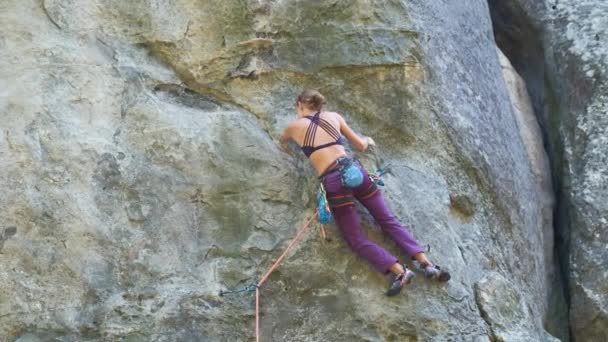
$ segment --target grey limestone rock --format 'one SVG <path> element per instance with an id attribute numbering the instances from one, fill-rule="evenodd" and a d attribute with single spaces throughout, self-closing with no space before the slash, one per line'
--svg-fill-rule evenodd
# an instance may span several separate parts
<path id="1" fill-rule="evenodd" d="M 518 0 L 501 2 L 504 36 L 517 37 L 524 41 L 537 40 L 528 46 L 538 45 L 542 66 L 539 76 L 528 72 L 524 76 L 528 84 L 535 84 L 531 90 L 537 99 L 537 114 L 542 125 L 551 161 L 557 196 L 556 229 L 565 281 L 568 285 L 571 336 L 577 341 L 604 341 L 608 339 L 608 299 L 607 275 L 604 269 L 608 261 L 608 203 L 605 192 L 608 187 L 607 147 L 608 131 L 608 81 L 608 2 L 595 0 L 573 1 L 550 1 Z M 518 56 L 520 69 L 530 68 L 533 63 L 534 49 L 527 49 L 529 56 Z M 524 18 L 532 28 L 531 32 L 521 25 L 514 25 L 517 17 Z"/>
<path id="2" fill-rule="evenodd" d="M 262 288 L 261 335 L 266 341 L 485 341 L 523 337 L 551 339 L 550 291 L 556 271 L 553 255 L 550 186 L 536 129 L 518 117 L 498 58 L 487 2 L 329 0 L 325 1 L 215 0 L 208 1 L 8 0 L 0 3 L 0 119 L 0 165 L 2 247 L 0 255 L 0 337 L 10 341 L 58 340 L 63 341 L 248 341 L 254 338 L 254 300 L 251 294 L 218 296 L 218 291 L 253 284 L 279 255 L 297 229 L 313 211 L 317 180 L 307 160 L 290 145 L 281 147 L 277 137 L 294 114 L 294 99 L 303 88 L 316 87 L 328 97 L 327 108 L 342 113 L 357 131 L 374 137 L 379 147 L 357 155 L 370 170 L 392 163 L 383 192 L 392 209 L 429 251 L 430 258 L 451 271 L 454 279 L 443 286 L 419 278 L 397 298 L 383 296 L 386 279 L 350 252 L 333 225 L 327 228 L 333 242 L 322 243 L 314 226 Z M 376 227 L 371 217 L 362 212 L 362 221 L 370 237 L 407 260 Z M 510 292 L 510 302 L 502 302 L 496 291 Z"/>

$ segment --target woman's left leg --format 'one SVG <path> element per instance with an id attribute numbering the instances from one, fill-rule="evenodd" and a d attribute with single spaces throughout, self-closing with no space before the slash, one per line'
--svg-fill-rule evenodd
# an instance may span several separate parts
<path id="1" fill-rule="evenodd" d="M 414 237 L 394 216 L 386 204 L 380 191 L 370 180 L 368 185 L 364 183 L 363 191 L 355 191 L 354 195 L 366 208 L 378 223 L 384 232 L 389 235 L 404 252 L 413 259 L 417 257 L 425 261 L 424 250 L 418 243 Z"/>
<path id="2" fill-rule="evenodd" d="M 403 251 L 404 251 L 413 259 L 419 262 L 421 268 L 424 272 L 427 278 L 443 281 L 447 281 L 451 278 L 449 272 L 443 270 L 429 261 L 423 249 L 418 243 L 410 232 L 403 226 L 399 223 L 385 203 L 381 193 L 378 189 L 368 197 L 363 196 L 360 201 L 370 212 L 375 219 L 380 225 L 383 231 L 387 233 Z"/>

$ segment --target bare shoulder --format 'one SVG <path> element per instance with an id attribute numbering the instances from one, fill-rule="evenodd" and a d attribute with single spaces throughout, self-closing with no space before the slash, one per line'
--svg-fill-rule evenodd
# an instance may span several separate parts
<path id="1" fill-rule="evenodd" d="M 327 114 L 327 116 L 339 123 L 340 122 L 344 120 L 342 116 L 339 113 L 335 112 L 331 112 L 327 111 L 329 112 L 323 112 Z"/>

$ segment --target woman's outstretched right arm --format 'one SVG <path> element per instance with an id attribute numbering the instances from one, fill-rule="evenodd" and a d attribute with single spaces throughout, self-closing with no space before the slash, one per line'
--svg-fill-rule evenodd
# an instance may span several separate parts
<path id="1" fill-rule="evenodd" d="M 355 146 L 357 150 L 361 151 L 365 151 L 369 145 L 376 145 L 372 138 L 368 137 L 361 137 L 354 132 L 347 124 L 343 117 L 336 113 L 339 119 L 340 123 L 340 132 Z"/>

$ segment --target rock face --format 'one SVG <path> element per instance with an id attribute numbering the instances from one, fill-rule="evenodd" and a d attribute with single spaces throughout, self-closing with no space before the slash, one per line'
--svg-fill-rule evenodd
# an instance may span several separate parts
<path id="1" fill-rule="evenodd" d="M 499 19 L 499 42 L 525 78 L 536 101 L 536 111 L 543 128 L 550 156 L 557 193 L 556 225 L 563 269 L 569 292 L 571 336 L 578 341 L 608 341 L 608 274 L 603 270 L 608 262 L 608 204 L 606 192 L 608 188 L 607 146 L 608 136 L 608 35 L 608 4 L 604 1 L 517 1 L 493 1 L 495 22 Z"/>
<path id="2" fill-rule="evenodd" d="M 501 275 L 497 273 L 489 273 L 475 285 L 475 295 L 482 315 L 486 321 L 493 322 L 490 326 L 493 335 L 497 341 L 535 341 L 541 339 L 536 335 L 530 335 L 529 332 L 535 330 L 530 324 L 533 320 L 523 304 L 520 292 L 510 282 Z M 560 341 L 548 334 L 543 339 L 547 341 Z"/>
<path id="3" fill-rule="evenodd" d="M 330 226 L 331 243 L 322 243 L 312 230 L 262 288 L 262 340 L 326 341 L 507 340 L 514 337 L 535 341 L 552 339 L 551 311 L 554 268 L 550 191 L 538 134 L 516 115 L 497 55 L 487 3 L 480 0 L 462 2 L 337 0 L 316 2 L 253 0 L 172 1 L 66 0 L 4 0 L 0 6 L 0 114 L 2 119 L 0 225 L 0 335 L 10 341 L 43 341 L 54 338 L 64 341 L 216 341 L 253 339 L 254 300 L 250 294 L 218 297 L 219 290 L 253 284 L 276 258 L 299 226 L 313 212 L 316 177 L 304 157 L 291 146 L 281 148 L 276 138 L 294 114 L 294 97 L 305 87 L 317 88 L 329 98 L 328 108 L 342 113 L 356 130 L 374 137 L 380 147 L 358 156 L 369 169 L 393 163 L 384 193 L 396 215 L 404 221 L 438 263 L 451 269 L 453 281 L 441 286 L 419 278 L 398 298 L 384 297 L 385 279 L 352 254 Z M 404 258 L 376 228 L 369 215 L 361 215 L 370 236 Z M 503 303 L 503 291 L 513 300 Z"/>
<path id="4" fill-rule="evenodd" d="M 570 318 L 572 334 L 579 341 L 604 341 L 608 339 L 608 274 L 603 270 L 608 263 L 608 191 L 608 148 L 608 54 L 608 3 L 600 1 L 581 1 L 557 4 L 550 17 L 563 22 L 551 25 L 547 30 L 548 65 L 556 97 L 554 117 L 549 118 L 556 143 L 562 144 L 561 158 L 562 192 L 565 203 L 562 207 L 565 211 L 569 234 L 569 264 L 568 271 L 570 298 Z M 565 40 L 568 50 L 561 45 Z"/>

